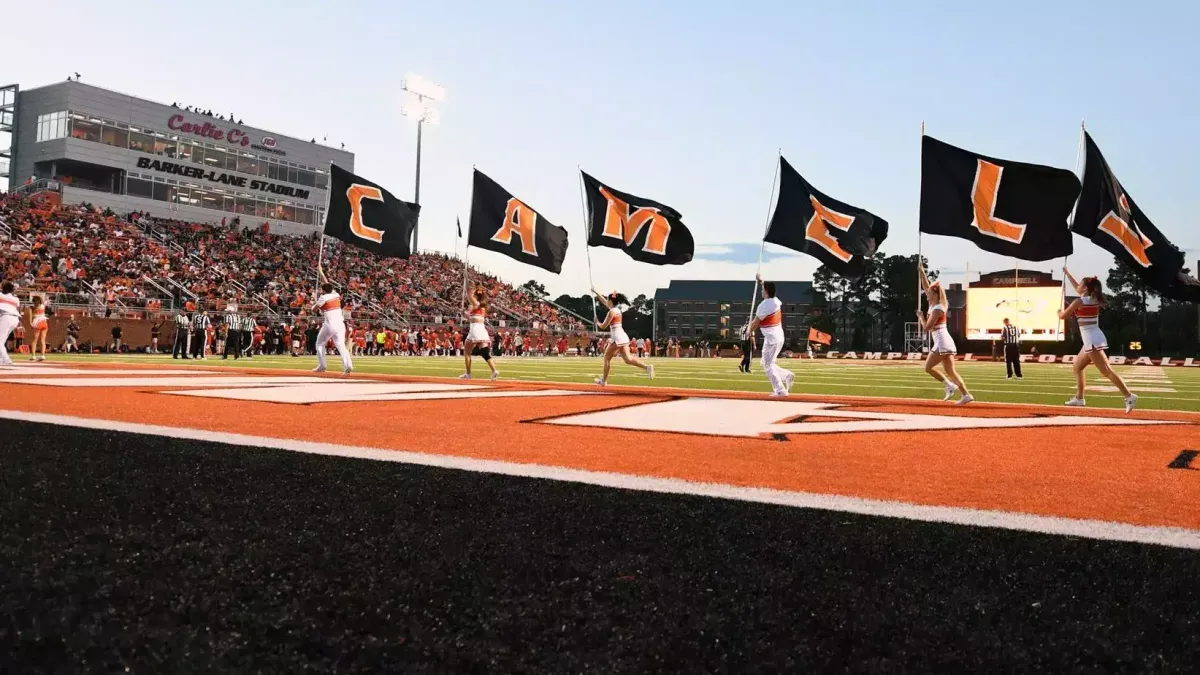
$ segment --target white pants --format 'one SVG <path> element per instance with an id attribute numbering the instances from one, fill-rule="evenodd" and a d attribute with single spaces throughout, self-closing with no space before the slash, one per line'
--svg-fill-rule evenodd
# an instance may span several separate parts
<path id="1" fill-rule="evenodd" d="M 316 348 L 319 368 L 326 368 L 326 345 L 329 340 L 333 340 L 337 351 L 341 357 L 344 371 L 350 370 L 352 366 L 351 359 L 345 348 L 345 325 L 333 325 L 327 322 L 322 325 L 317 337 Z"/>
<path id="2" fill-rule="evenodd" d="M 786 392 L 785 383 L 788 372 L 776 364 L 776 359 L 782 350 L 784 344 L 782 340 L 775 340 L 768 337 L 764 337 L 761 356 L 761 365 L 772 387 L 773 392 Z"/>
<path id="3" fill-rule="evenodd" d="M 10 335 L 16 328 L 19 324 L 19 317 L 5 314 L 0 316 L 0 363 L 10 363 L 11 361 L 5 345 Z"/>

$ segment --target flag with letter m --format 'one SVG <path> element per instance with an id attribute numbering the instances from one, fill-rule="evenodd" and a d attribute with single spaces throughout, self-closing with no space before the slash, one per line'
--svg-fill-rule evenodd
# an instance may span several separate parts
<path id="1" fill-rule="evenodd" d="M 378 185 L 331 164 L 329 187 L 329 203 L 324 226 L 324 234 L 354 246 L 388 257 L 408 258 L 411 253 L 412 233 L 417 224 L 420 206 L 402 201 Z"/>
<path id="2" fill-rule="evenodd" d="M 683 223 L 679 212 L 659 202 L 622 192 L 604 184 L 582 171 L 588 214 L 588 246 L 620 249 L 636 261 L 658 265 L 681 265 L 691 261 L 694 255 L 694 240 L 690 231 Z"/>

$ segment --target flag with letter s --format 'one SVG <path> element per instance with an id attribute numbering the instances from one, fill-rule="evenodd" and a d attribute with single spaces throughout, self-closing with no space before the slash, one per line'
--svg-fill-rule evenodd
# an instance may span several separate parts
<path id="1" fill-rule="evenodd" d="M 325 220 L 324 234 L 338 239 L 346 243 L 386 257 L 408 258 L 411 253 L 412 233 L 417 224 L 420 209 L 419 205 L 402 201 L 377 184 L 331 164 L 329 205 Z"/>
<path id="2" fill-rule="evenodd" d="M 888 222 L 863 209 L 832 198 L 813 187 L 784 158 L 780 157 L 780 188 L 778 198 L 764 241 L 813 256 L 839 275 L 853 279 L 861 277 L 865 271 L 865 258 L 872 256 L 888 235 Z"/>
<path id="3" fill-rule="evenodd" d="M 681 213 L 659 202 L 623 192 L 602 183 L 585 172 L 581 172 L 585 191 L 588 214 L 588 246 L 616 248 L 623 251 L 634 260 L 657 265 L 682 265 L 694 259 L 694 237 L 683 223 Z"/>
<path id="4" fill-rule="evenodd" d="M 568 236 L 566 230 L 551 223 L 535 210 L 480 171 L 474 170 L 472 203 L 468 229 L 467 245 L 504 254 L 515 260 L 547 270 L 556 274 L 560 273 L 568 246 Z"/>
<path id="5" fill-rule="evenodd" d="M 1069 255 L 1073 248 L 1068 219 L 1080 190 L 1079 178 L 1069 170 L 988 157 L 950 145 L 925 135 L 922 142 L 919 230 L 923 233 L 961 238 L 971 241 L 984 251 L 1030 261 L 1044 261 Z"/>
<path id="6" fill-rule="evenodd" d="M 1184 255 L 1147 217 L 1117 179 L 1091 136 L 1084 131 L 1086 151 L 1082 190 L 1071 230 L 1108 251 L 1153 289 L 1166 298 L 1200 303 L 1200 282 L 1183 272 L 1185 261 Z"/>

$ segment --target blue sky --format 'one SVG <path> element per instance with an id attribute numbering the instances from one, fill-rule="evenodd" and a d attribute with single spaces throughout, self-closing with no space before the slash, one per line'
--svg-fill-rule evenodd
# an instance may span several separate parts
<path id="1" fill-rule="evenodd" d="M 253 125 L 304 138 L 326 136 L 355 152 L 358 172 L 411 199 L 416 126 L 400 116 L 404 73 L 412 70 L 448 88 L 439 126 L 425 133 L 422 174 L 422 248 L 455 250 L 454 217 L 468 217 L 473 164 L 571 233 L 571 249 L 560 277 L 512 262 L 496 254 L 472 249 L 471 261 L 514 282 L 537 278 L 555 292 L 582 293 L 589 282 L 576 166 L 619 189 L 666 202 L 682 212 L 700 248 L 701 258 L 685 266 L 661 268 L 638 264 L 611 249 L 592 250 L 592 275 L 598 288 L 649 293 L 672 278 L 751 278 L 766 217 L 778 150 L 819 189 L 891 221 L 885 253 L 916 252 L 921 128 L 944 141 L 992 156 L 1074 168 L 1083 118 L 1124 186 L 1163 231 L 1188 252 L 1189 266 L 1200 256 L 1198 140 L 1200 49 L 1200 3 L 1061 0 L 994 4 L 955 2 L 795 2 L 624 1 L 311 2 L 299 1 L 178 3 L 58 1 L 51 16 L 31 2 L 8 7 L 6 24 L 31 28 L 6 32 L 7 53 L 0 79 L 31 87 L 58 81 L 78 70 L 88 82 L 164 102 L 177 101 L 233 112 Z M 952 278 L 1012 264 L 957 240 L 924 236 L 922 251 Z M 780 279 L 810 279 L 816 261 L 775 249 L 763 274 Z M 1112 264 L 1109 255 L 1077 236 L 1071 266 L 1077 273 L 1103 273 Z"/>

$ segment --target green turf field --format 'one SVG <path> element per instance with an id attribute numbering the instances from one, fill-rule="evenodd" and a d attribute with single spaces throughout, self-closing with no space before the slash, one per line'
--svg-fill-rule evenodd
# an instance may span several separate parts
<path id="1" fill-rule="evenodd" d="M 780 363 L 797 374 L 793 392 L 798 393 L 941 399 L 943 390 L 923 371 L 921 363 L 899 362 L 878 363 L 788 359 Z M 1069 365 L 1024 363 L 1024 380 L 1007 380 L 1003 363 L 958 363 L 959 370 L 979 402 L 1062 404 L 1073 394 L 1073 375 Z M 655 358 L 656 380 L 649 381 L 642 372 L 614 361 L 611 385 L 654 385 L 681 388 L 766 392 L 771 391 L 756 359 L 749 374 L 739 373 L 736 359 L 687 359 Z M 1116 368 L 1139 397 L 1138 409 L 1200 411 L 1200 368 L 1125 366 Z M 504 357 L 496 360 L 503 378 L 537 382 L 589 383 L 601 373 L 601 360 L 587 357 L 535 358 Z M 456 377 L 464 371 L 461 357 L 356 357 L 355 372 L 446 377 Z M 226 362 L 218 358 L 186 364 L 219 367 L 310 369 L 315 366 L 315 357 L 259 357 Z M 51 355 L 51 362 L 74 361 L 105 363 L 119 362 L 178 366 L 186 363 L 158 355 L 109 356 L 105 355 L 66 356 Z M 1088 369 L 1088 407 L 1120 408 L 1121 395 L 1093 369 Z M 487 370 L 481 359 L 475 360 L 474 374 L 486 378 Z M 340 366 L 336 354 L 330 361 L 331 370 Z"/>

